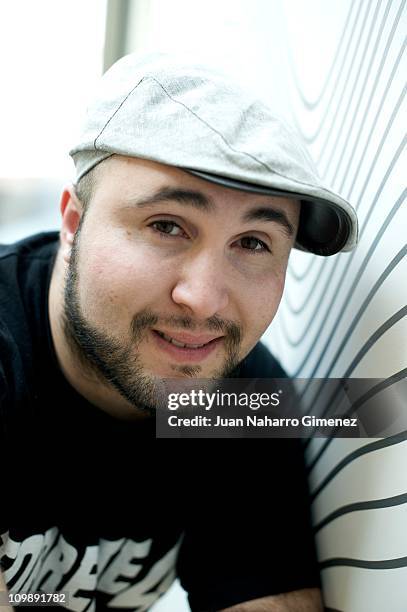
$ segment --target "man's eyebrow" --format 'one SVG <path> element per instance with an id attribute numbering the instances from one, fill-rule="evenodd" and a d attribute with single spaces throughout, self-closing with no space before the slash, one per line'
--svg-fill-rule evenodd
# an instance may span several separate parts
<path id="1" fill-rule="evenodd" d="M 204 211 L 209 211 L 214 208 L 213 201 L 202 193 L 198 191 L 179 188 L 164 187 L 150 195 L 139 199 L 135 198 L 126 203 L 140 208 L 152 206 L 168 202 L 176 202 L 183 205 L 188 205 Z"/>
<path id="2" fill-rule="evenodd" d="M 288 236 L 290 237 L 294 236 L 294 228 L 283 211 L 268 206 L 266 207 L 262 206 L 251 209 L 244 214 L 242 220 L 247 222 L 254 221 L 267 221 L 279 224 L 285 231 Z"/>
<path id="3" fill-rule="evenodd" d="M 140 208 L 153 206 L 159 204 L 171 202 L 176 202 L 182 205 L 189 205 L 202 211 L 209 212 L 215 208 L 213 200 L 199 191 L 180 188 L 164 187 L 146 197 L 130 199 L 126 204 Z M 267 221 L 277 223 L 285 230 L 286 234 L 291 238 L 294 234 L 294 228 L 283 211 L 275 209 L 270 206 L 259 206 L 248 211 L 242 216 L 242 221 L 246 222 L 255 221 Z"/>

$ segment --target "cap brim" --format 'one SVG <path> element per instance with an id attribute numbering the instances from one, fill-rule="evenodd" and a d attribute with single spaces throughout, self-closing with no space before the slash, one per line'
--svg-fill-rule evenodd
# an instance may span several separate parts
<path id="1" fill-rule="evenodd" d="M 295 245 L 296 249 L 324 256 L 333 255 L 341 251 L 350 250 L 354 245 L 351 241 L 353 221 L 346 210 L 336 204 L 324 198 L 319 198 L 308 196 L 306 194 L 253 184 L 234 179 L 187 168 L 182 169 L 200 178 L 219 185 L 251 193 L 296 199 L 302 201 L 299 224 Z"/>

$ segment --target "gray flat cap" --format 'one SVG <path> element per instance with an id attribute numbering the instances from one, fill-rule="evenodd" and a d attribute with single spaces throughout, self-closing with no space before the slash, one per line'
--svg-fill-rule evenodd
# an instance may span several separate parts
<path id="1" fill-rule="evenodd" d="M 136 54 L 130 54 L 117 61 L 102 78 L 94 100 L 90 105 L 79 141 L 70 152 L 77 168 L 77 181 L 100 162 L 114 154 L 142 158 L 177 167 L 209 181 L 245 191 L 299 199 L 302 205 L 296 247 L 319 255 L 331 255 L 341 251 L 349 251 L 356 245 L 358 228 L 356 213 L 350 204 L 322 184 L 313 163 L 299 137 L 262 102 L 228 78 L 207 67 L 188 63 L 168 54 L 154 54 L 141 57 Z"/>

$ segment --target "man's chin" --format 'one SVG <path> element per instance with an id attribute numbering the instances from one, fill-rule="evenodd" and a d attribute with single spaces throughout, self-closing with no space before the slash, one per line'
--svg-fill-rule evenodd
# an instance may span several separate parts
<path id="1" fill-rule="evenodd" d="M 215 370 L 209 370 L 195 365 L 191 366 L 187 364 L 181 365 L 177 365 L 172 366 L 168 365 L 162 368 L 154 368 L 154 370 L 146 371 L 147 376 L 156 381 L 164 381 L 168 379 L 201 379 L 212 378 L 216 374 Z"/>
<path id="2" fill-rule="evenodd" d="M 145 373 L 154 380 L 179 379 L 191 379 L 214 380 L 222 379 L 231 376 L 233 377 L 233 372 L 239 364 L 236 360 L 232 362 L 207 365 L 208 364 L 173 364 L 169 363 L 145 369 Z"/>

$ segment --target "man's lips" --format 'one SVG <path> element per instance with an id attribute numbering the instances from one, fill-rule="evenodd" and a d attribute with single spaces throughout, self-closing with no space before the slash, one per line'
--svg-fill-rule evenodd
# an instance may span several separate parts
<path id="1" fill-rule="evenodd" d="M 200 348 L 216 339 L 223 337 L 222 335 L 207 335 L 195 335 L 182 332 L 174 332 L 163 330 L 156 329 L 152 331 L 156 332 L 166 340 L 172 343 L 180 348 Z"/>
<path id="2" fill-rule="evenodd" d="M 204 335 L 197 335 L 187 334 L 182 332 L 171 333 L 153 329 L 152 334 L 157 346 L 171 356 L 175 360 L 181 363 L 194 362 L 199 362 L 203 360 L 217 348 L 224 336 Z"/>

